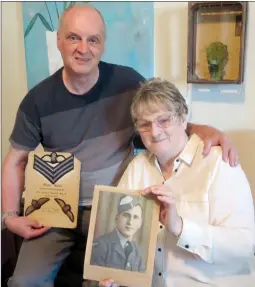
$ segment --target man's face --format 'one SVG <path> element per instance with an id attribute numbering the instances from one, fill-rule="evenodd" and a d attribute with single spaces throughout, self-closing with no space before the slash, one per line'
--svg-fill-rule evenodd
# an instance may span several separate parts
<path id="1" fill-rule="evenodd" d="M 141 207 L 138 205 L 128 210 L 123 212 L 116 216 L 116 227 L 117 229 L 122 235 L 130 240 L 132 240 L 133 237 L 138 230 L 141 226 L 142 222 L 142 211 Z"/>
<path id="2" fill-rule="evenodd" d="M 105 37 L 104 24 L 101 18 L 96 11 L 89 9 L 75 8 L 68 12 L 68 13 L 63 20 L 62 24 L 58 33 L 57 45 L 63 59 L 65 70 L 77 75 L 84 76 L 90 75 L 91 73 L 95 72 L 101 59 L 104 49 Z"/>

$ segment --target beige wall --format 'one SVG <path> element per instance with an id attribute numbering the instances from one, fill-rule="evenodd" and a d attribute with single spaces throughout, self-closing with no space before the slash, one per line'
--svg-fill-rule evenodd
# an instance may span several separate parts
<path id="1" fill-rule="evenodd" d="M 255 17 L 251 17 L 255 14 L 255 3 L 249 2 L 248 28 L 246 54 L 245 59 L 246 63 L 244 87 L 245 91 L 245 99 L 244 103 L 223 103 L 191 102 L 190 87 L 186 82 L 187 78 L 186 66 L 187 60 L 187 40 L 188 2 L 157 2 L 155 5 L 155 29 L 154 27 L 155 37 L 154 49 L 155 67 L 155 76 L 163 77 L 176 83 L 177 86 L 190 103 L 192 115 L 191 122 L 212 125 L 228 133 L 237 147 L 239 151 L 241 162 L 252 188 L 255 199 L 255 153 L 254 149 L 255 143 L 255 81 L 254 79 L 255 71 L 255 35 L 253 29 L 255 26 Z"/>
<path id="2" fill-rule="evenodd" d="M 21 8 L 21 3 L 11 2 L 2 2 L 2 161 L 8 150 L 9 146 L 8 140 L 14 124 L 17 108 L 27 91 L 24 46 Z"/>
<path id="3" fill-rule="evenodd" d="M 255 191 L 255 152 L 252 150 L 255 145 L 255 140 L 254 136 L 255 130 L 255 83 L 254 79 L 255 71 L 255 36 L 252 30 L 255 25 L 255 7 L 255 3 L 250 2 L 249 5 L 247 45 L 246 53 L 245 90 L 245 99 L 244 103 L 237 104 L 229 103 L 218 103 L 192 102 L 191 106 L 192 112 L 192 122 L 201 123 L 212 125 L 229 133 L 240 150 L 240 155 L 246 172 Z M 155 71 L 155 75 L 163 77 L 176 83 L 176 84 L 188 101 L 190 101 L 190 97 L 189 88 L 186 82 L 187 77 L 186 73 L 187 53 L 187 26 L 188 2 L 155 2 L 155 40 L 154 45 Z M 2 111 L 3 115 L 2 146 L 3 155 L 5 155 L 9 147 L 8 138 L 12 129 L 17 108 L 21 100 L 27 92 L 26 80 L 23 32 L 21 14 L 21 3 L 5 2 L 1 5 L 3 10 L 2 39 L 3 70 L 2 81 L 3 86 L 2 103 L 3 107 Z"/>
<path id="4" fill-rule="evenodd" d="M 241 163 L 242 167 L 244 170 L 251 186 L 253 194 L 254 200 L 254 205 L 255 203 L 255 152 L 254 148 L 255 144 L 255 130 L 250 130 L 244 129 L 242 130 L 236 130 L 228 131 L 227 133 L 231 138 L 238 149 Z"/>
<path id="5" fill-rule="evenodd" d="M 178 87 L 190 101 L 189 88 L 186 82 L 187 78 L 186 64 L 187 62 L 187 26 L 188 6 L 188 2 L 157 2 L 155 5 L 155 41 L 154 45 L 155 71 L 155 75 L 163 77 L 176 83 Z M 255 14 L 255 3 L 249 1 L 249 10 L 246 55 L 245 60 L 246 64 L 245 75 L 245 81 L 243 86 L 245 90 L 245 102 L 236 104 L 232 103 L 218 103 L 192 102 L 191 108 L 192 110 L 192 118 L 193 122 L 211 124 L 223 130 L 243 129 L 245 128 L 255 130 L 255 113 L 254 115 L 255 99 L 254 93 L 255 87 L 254 75 L 255 73 L 255 36 L 253 32 L 253 27 L 255 27 L 255 18 L 251 16 Z"/>

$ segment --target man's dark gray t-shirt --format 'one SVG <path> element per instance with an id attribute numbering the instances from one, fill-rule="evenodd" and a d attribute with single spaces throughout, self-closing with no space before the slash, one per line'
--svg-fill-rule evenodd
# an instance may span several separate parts
<path id="1" fill-rule="evenodd" d="M 81 161 L 80 205 L 91 204 L 95 184 L 116 185 L 120 177 L 133 156 L 133 149 L 132 140 L 134 131 L 130 113 L 130 107 L 134 93 L 144 78 L 132 68 L 100 62 L 99 67 L 99 79 L 93 88 L 84 95 L 76 95 L 69 92 L 62 81 L 62 72 L 63 68 L 31 89 L 23 100 L 18 110 L 15 125 L 10 140 L 13 147 L 21 150 L 32 151 L 41 143 L 45 151 L 70 152 Z"/>

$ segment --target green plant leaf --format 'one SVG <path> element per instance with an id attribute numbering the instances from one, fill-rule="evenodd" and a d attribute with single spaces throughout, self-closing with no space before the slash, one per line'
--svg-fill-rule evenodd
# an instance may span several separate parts
<path id="1" fill-rule="evenodd" d="M 67 2 L 66 0 L 63 4 L 63 11 L 66 10 L 67 6 Z"/>
<path id="2" fill-rule="evenodd" d="M 45 27 L 47 30 L 52 31 L 53 31 L 51 27 L 47 21 L 44 17 L 44 16 L 39 13 L 38 14 L 38 15 L 42 23 Z"/>
<path id="3" fill-rule="evenodd" d="M 34 16 L 29 23 L 24 34 L 24 38 L 27 36 L 33 27 L 37 18 L 38 18 L 38 13 L 34 15 Z"/>

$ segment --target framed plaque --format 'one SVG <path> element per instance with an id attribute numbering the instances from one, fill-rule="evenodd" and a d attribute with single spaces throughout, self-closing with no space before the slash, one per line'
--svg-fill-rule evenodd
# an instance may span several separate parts
<path id="1" fill-rule="evenodd" d="M 204 83 L 239 84 L 243 82 L 246 27 L 248 2 L 231 1 L 227 2 L 222 1 L 218 2 L 206 1 L 208 2 L 189 2 L 188 19 L 188 50 L 187 79 L 188 83 Z"/>
<path id="2" fill-rule="evenodd" d="M 151 286 L 152 277 L 157 236 L 159 213 L 159 205 L 152 199 L 141 195 L 140 191 L 130 190 L 107 186 L 95 186 L 86 250 L 84 266 L 84 279 L 99 281 L 108 278 L 114 279 L 116 283 L 122 286 Z"/>
<path id="3" fill-rule="evenodd" d="M 81 164 L 72 154 L 68 153 L 44 152 L 31 152 L 29 155 L 28 162 L 25 173 L 25 197 L 24 216 L 37 220 L 40 223 L 45 226 L 68 228 L 75 228 L 77 224 L 78 203 L 79 197 L 80 173 Z"/>

